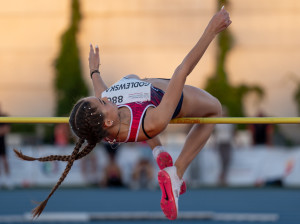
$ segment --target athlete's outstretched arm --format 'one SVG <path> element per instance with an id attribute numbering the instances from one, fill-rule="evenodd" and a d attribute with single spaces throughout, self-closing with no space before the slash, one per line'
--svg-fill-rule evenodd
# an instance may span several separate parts
<path id="1" fill-rule="evenodd" d="M 227 28 L 231 23 L 231 21 L 228 13 L 223 6 L 221 10 L 214 15 L 207 26 L 203 34 L 200 39 L 192 49 L 187 55 L 177 69 L 181 69 L 183 74 L 183 76 L 188 76 L 200 60 L 211 42 L 215 37 L 216 35 Z"/>
<path id="2" fill-rule="evenodd" d="M 93 44 L 90 44 L 89 63 L 90 75 L 93 71 L 94 72 L 91 77 L 93 85 L 94 90 L 94 94 L 95 96 L 100 98 L 103 91 L 107 89 L 107 85 L 106 85 L 101 77 L 101 76 L 100 72 L 96 72 L 94 71 L 99 71 L 100 62 L 99 49 L 97 45 L 96 44 L 95 51 L 92 45 Z"/>
<path id="3" fill-rule="evenodd" d="M 202 57 L 209 45 L 218 33 L 226 29 L 231 23 L 228 12 L 223 7 L 220 11 L 215 14 L 210 21 L 201 37 L 196 44 L 186 56 L 183 60 L 181 64 L 177 67 L 170 81 L 165 94 L 159 106 L 148 113 L 145 119 L 145 125 L 150 136 L 154 136 L 162 131 L 168 124 L 171 119 L 177 105 L 181 96 L 182 91 L 187 77 L 192 71 Z M 151 133 L 151 129 L 152 130 L 157 133 Z"/>

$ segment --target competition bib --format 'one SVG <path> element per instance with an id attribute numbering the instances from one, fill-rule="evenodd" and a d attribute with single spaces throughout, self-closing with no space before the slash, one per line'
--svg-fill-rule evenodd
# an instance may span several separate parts
<path id="1" fill-rule="evenodd" d="M 128 78 L 124 78 L 114 84 L 102 93 L 102 97 L 106 97 L 112 102 L 118 105 L 123 104 L 125 104 L 135 102 L 139 102 L 150 101 L 151 99 L 151 83 L 146 82 L 136 79 Z"/>

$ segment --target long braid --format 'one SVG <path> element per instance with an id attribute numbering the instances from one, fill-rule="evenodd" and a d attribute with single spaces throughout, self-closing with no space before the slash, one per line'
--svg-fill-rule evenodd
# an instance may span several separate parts
<path id="1" fill-rule="evenodd" d="M 38 161 L 42 162 L 53 161 L 69 161 L 71 157 L 70 155 L 50 155 L 50 156 L 35 158 L 37 157 L 31 157 L 23 154 L 22 152 L 15 149 L 14 150 L 16 156 L 23 160 L 28 161 Z M 86 147 L 77 154 L 75 160 L 78 160 L 82 158 L 88 154 L 93 150 L 96 145 L 94 144 L 88 144 Z"/>
<path id="2" fill-rule="evenodd" d="M 44 157 L 37 158 L 35 157 L 31 157 L 23 154 L 22 152 L 15 149 L 14 150 L 16 156 L 23 160 L 30 161 L 36 161 L 36 160 L 41 162 L 52 161 L 69 161 L 69 160 L 71 156 L 67 155 L 52 155 Z"/>
<path id="3" fill-rule="evenodd" d="M 59 180 L 53 188 L 52 190 L 46 199 L 42 202 L 32 211 L 33 217 L 38 217 L 42 212 L 47 204 L 48 201 L 53 194 L 64 180 L 67 175 L 68 174 L 79 151 L 81 147 L 84 142 L 84 139 L 79 139 L 79 141 L 77 143 L 71 156 L 71 159 L 69 160 L 67 165 L 64 171 Z"/>
<path id="4" fill-rule="evenodd" d="M 86 156 L 87 155 L 95 148 L 96 144 L 89 143 L 82 151 L 77 154 L 76 159 L 77 160 L 78 160 Z"/>
<path id="5" fill-rule="evenodd" d="M 102 138 L 106 137 L 108 133 L 103 127 L 104 121 L 104 117 L 103 113 L 97 111 L 97 108 L 93 107 L 89 101 L 82 99 L 77 102 L 71 112 L 69 122 L 71 128 L 74 133 L 79 139 L 71 155 L 70 156 L 62 155 L 52 155 L 44 157 L 36 158 L 24 155 L 21 151 L 14 150 L 16 156 L 24 160 L 31 161 L 37 160 L 42 162 L 58 160 L 59 161 L 67 161 L 68 163 L 64 171 L 59 180 L 53 188 L 47 198 L 36 207 L 32 212 L 34 217 L 38 217 L 42 212 L 47 204 L 48 201 L 63 181 L 68 174 L 75 160 L 80 159 L 88 154 L 95 148 L 96 144 L 102 140 Z M 87 145 L 81 152 L 80 149 L 85 140 L 89 143 Z"/>

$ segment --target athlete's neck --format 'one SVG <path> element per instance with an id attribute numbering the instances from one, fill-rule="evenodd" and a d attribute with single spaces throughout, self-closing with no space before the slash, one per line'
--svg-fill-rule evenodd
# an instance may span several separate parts
<path id="1" fill-rule="evenodd" d="M 122 142 L 125 141 L 128 135 L 129 128 L 131 120 L 131 114 L 128 108 L 124 107 L 119 109 L 119 113 L 120 117 L 121 125 L 119 136 L 119 138 L 118 140 Z"/>

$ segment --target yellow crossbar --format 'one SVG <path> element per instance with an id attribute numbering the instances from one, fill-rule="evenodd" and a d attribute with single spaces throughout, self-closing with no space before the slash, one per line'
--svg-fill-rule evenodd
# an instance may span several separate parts
<path id="1" fill-rule="evenodd" d="M 68 123 L 69 119 L 68 117 L 0 117 L 0 123 Z"/>
<path id="2" fill-rule="evenodd" d="M 209 118 L 205 118 L 196 117 L 192 118 L 178 118 L 171 120 L 170 124 L 192 124 L 196 123 L 207 124 L 211 123 L 212 124 L 222 123 L 223 124 L 253 124 L 257 123 L 280 124 L 295 124 L 300 123 L 300 117 L 231 117 Z M 52 123 L 68 123 L 69 119 L 68 117 L 0 117 L 0 123 Z"/>
<path id="3" fill-rule="evenodd" d="M 178 118 L 174 119 L 169 123 L 176 124 L 192 124 L 196 123 L 207 124 L 211 123 L 212 124 L 260 124 L 291 124 L 295 124 L 300 123 L 300 117 L 229 117 L 209 118 L 199 118 L 196 117 L 192 118 Z"/>

